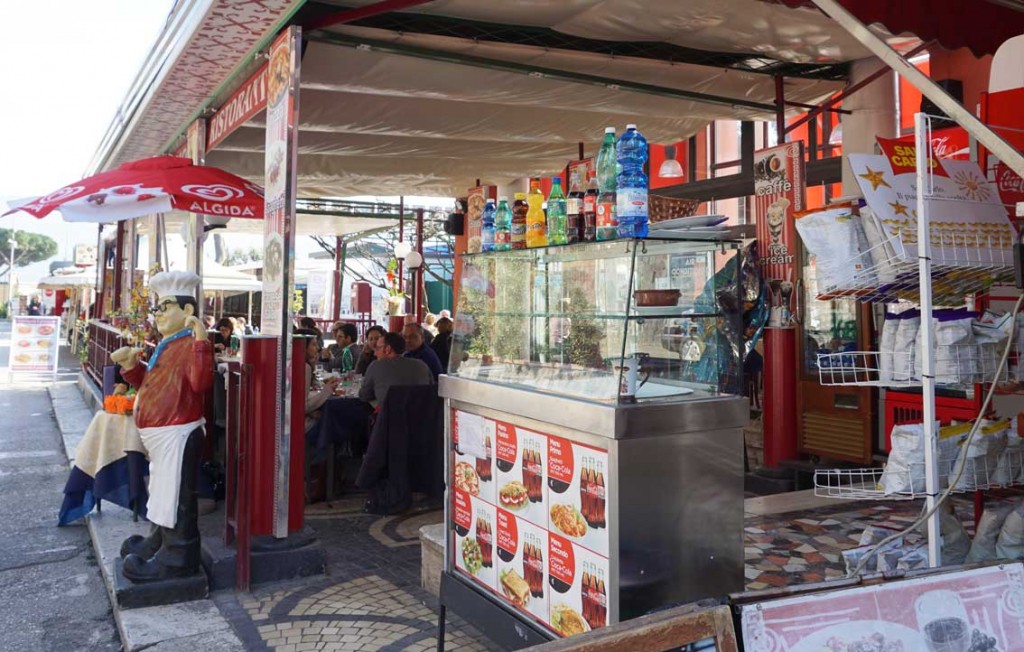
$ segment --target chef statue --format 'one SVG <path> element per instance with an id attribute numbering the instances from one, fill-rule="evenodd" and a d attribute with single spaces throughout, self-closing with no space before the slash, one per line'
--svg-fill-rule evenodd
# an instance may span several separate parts
<path id="1" fill-rule="evenodd" d="M 200 539 L 197 521 L 198 513 L 197 479 L 204 434 L 204 394 L 212 385 L 214 364 L 212 348 L 198 314 L 195 293 L 200 278 L 190 271 L 159 272 L 150 279 L 150 288 L 159 296 L 155 308 L 156 328 L 163 337 L 147 363 L 139 361 L 140 348 L 122 347 L 111 354 L 112 360 L 121 366 L 123 378 L 138 390 L 134 411 L 135 422 L 150 459 L 150 480 L 147 514 L 154 527 L 148 536 L 134 535 L 122 542 L 123 575 L 135 583 L 190 576 L 200 571 Z"/>

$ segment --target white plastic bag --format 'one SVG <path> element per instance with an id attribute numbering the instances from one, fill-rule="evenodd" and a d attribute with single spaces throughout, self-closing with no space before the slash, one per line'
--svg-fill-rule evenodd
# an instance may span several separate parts
<path id="1" fill-rule="evenodd" d="M 936 383 L 945 384 L 970 384 L 976 381 L 979 370 L 979 356 L 973 333 L 974 313 L 961 309 L 934 310 L 932 321 L 932 345 L 934 353 Z M 915 377 L 920 379 L 923 369 L 923 360 L 918 352 L 914 360 Z M 914 351 L 920 352 L 920 343 L 923 331 L 918 330 Z"/>
<path id="2" fill-rule="evenodd" d="M 1001 559 L 1015 560 L 1024 558 L 1024 502 L 1018 502 L 1007 516 L 1004 522 L 998 538 L 995 550 L 996 558 Z"/>
<path id="3" fill-rule="evenodd" d="M 1011 421 L 1005 419 L 996 421 L 990 420 L 982 420 L 981 425 L 968 446 L 959 446 L 955 457 L 949 457 L 952 461 L 948 466 L 948 483 L 954 483 L 961 461 L 964 468 L 959 480 L 955 486 L 956 490 L 970 491 L 996 484 L 1000 457 L 1007 445 L 1007 437 Z"/>
<path id="4" fill-rule="evenodd" d="M 834 290 L 877 285 L 877 277 L 873 271 L 868 241 L 859 215 L 855 214 L 853 205 L 839 204 L 820 210 L 798 215 L 795 220 L 796 228 L 807 250 L 816 257 L 819 289 L 826 293 Z"/>
<path id="5" fill-rule="evenodd" d="M 893 381 L 907 381 L 914 377 L 915 359 L 917 355 L 916 343 L 920 324 L 920 312 L 916 310 L 901 313 L 897 328 L 894 346 L 895 353 L 893 363 Z"/>
<path id="6" fill-rule="evenodd" d="M 879 482 L 881 488 L 886 495 L 901 493 L 921 493 L 925 491 L 925 470 L 924 461 L 923 423 L 915 424 L 899 424 L 894 426 L 891 432 L 891 451 Z M 935 429 L 939 429 L 939 422 L 935 422 Z"/>
<path id="7" fill-rule="evenodd" d="M 970 563 L 988 561 L 996 559 L 996 547 L 999 536 L 1007 517 L 1013 510 L 1013 504 L 986 507 L 978 523 L 977 530 L 965 562 Z"/>
<path id="8" fill-rule="evenodd" d="M 967 556 L 971 545 L 971 541 L 966 529 L 957 516 L 951 503 L 947 502 L 940 508 L 940 528 L 942 539 L 941 555 L 943 566 L 962 564 Z"/>
<path id="9" fill-rule="evenodd" d="M 867 205 L 859 207 L 862 227 L 869 247 L 868 253 L 880 284 L 893 283 L 896 279 L 895 262 L 905 262 L 897 259 L 891 236 L 889 236 L 885 227 L 875 213 Z"/>
<path id="10" fill-rule="evenodd" d="M 894 359 L 897 330 L 898 330 L 900 319 L 898 314 L 886 313 L 884 319 L 879 342 L 878 373 L 880 381 L 893 381 Z"/>

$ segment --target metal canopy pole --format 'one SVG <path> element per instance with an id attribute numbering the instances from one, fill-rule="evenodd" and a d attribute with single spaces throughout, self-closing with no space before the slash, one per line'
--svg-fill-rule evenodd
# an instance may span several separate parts
<path id="1" fill-rule="evenodd" d="M 992 130 L 906 59 L 870 30 L 836 0 L 811 0 L 817 6 L 896 72 L 905 78 L 926 97 L 948 116 L 962 126 L 984 146 L 1017 174 L 1024 177 L 1024 155 Z"/>
<path id="2" fill-rule="evenodd" d="M 915 131 L 918 223 L 917 228 L 921 319 L 919 355 L 922 363 L 923 433 L 924 440 L 926 508 L 930 513 L 934 508 L 939 485 L 936 444 L 937 434 L 935 427 L 935 378 L 933 340 L 930 225 L 926 193 L 930 194 L 932 177 L 928 165 L 928 156 L 930 140 L 930 125 L 925 114 L 918 112 L 915 116 Z M 941 535 L 939 514 L 933 512 L 927 521 L 928 556 L 929 566 L 933 568 L 941 566 Z"/>

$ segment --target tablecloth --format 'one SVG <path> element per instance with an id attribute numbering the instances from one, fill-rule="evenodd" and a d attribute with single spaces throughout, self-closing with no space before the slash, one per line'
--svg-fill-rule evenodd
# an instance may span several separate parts
<path id="1" fill-rule="evenodd" d="M 58 525 L 65 525 L 88 514 L 99 500 L 105 500 L 129 509 L 137 508 L 138 513 L 144 517 L 148 495 L 145 481 L 148 471 L 146 453 L 132 416 L 118 415 L 100 411 L 95 414 L 76 450 L 74 464 L 64 489 L 64 497 L 58 519 Z"/>

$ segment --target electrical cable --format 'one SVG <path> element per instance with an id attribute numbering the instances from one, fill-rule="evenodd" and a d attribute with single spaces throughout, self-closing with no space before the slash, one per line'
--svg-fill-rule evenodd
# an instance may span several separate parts
<path id="1" fill-rule="evenodd" d="M 902 530 L 887 537 L 870 548 L 863 556 L 855 568 L 848 574 L 847 578 L 857 577 L 869 560 L 877 554 L 879 550 L 893 541 L 915 530 L 928 520 L 946 501 L 960 481 L 964 472 L 967 460 L 966 455 L 958 455 L 955 478 L 948 483 L 948 487 L 941 493 L 931 510 L 926 510 L 918 519 Z M 1011 316 L 1011 328 L 1000 360 L 995 371 L 994 377 L 986 393 L 983 403 L 968 435 L 962 444 L 962 450 L 967 450 L 979 428 L 983 417 L 987 412 L 998 381 L 1008 360 L 1014 342 L 1017 326 L 1017 316 L 1024 301 L 1024 294 L 1020 295 L 1014 306 Z"/>

